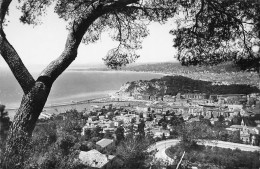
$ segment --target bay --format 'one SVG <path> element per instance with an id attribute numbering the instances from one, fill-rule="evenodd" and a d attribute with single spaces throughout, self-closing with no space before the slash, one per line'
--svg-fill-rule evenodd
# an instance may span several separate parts
<path id="1" fill-rule="evenodd" d="M 74 70 L 67 70 L 57 79 L 52 88 L 48 99 L 46 105 L 50 105 L 55 104 L 91 99 L 101 97 L 114 92 L 118 91 L 121 86 L 125 83 L 129 81 L 142 80 L 150 80 L 154 78 L 160 78 L 164 75 L 160 74 L 140 72 L 116 71 L 96 71 Z M 7 109 L 17 108 L 19 106 L 22 96 L 22 90 L 14 77 L 10 71 L 4 70 L 6 71 L 0 71 L 0 103 L 6 105 Z M 35 78 L 39 72 L 35 72 L 33 75 Z"/>

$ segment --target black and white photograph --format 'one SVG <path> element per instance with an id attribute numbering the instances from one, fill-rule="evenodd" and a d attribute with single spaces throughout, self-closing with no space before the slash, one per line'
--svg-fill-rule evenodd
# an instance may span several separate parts
<path id="1" fill-rule="evenodd" d="M 0 169 L 260 169 L 260 0 L 0 0 Z"/>

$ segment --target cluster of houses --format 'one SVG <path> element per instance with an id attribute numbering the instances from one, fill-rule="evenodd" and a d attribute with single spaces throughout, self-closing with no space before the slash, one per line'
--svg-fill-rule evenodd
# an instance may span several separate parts
<path id="1" fill-rule="evenodd" d="M 155 114 L 155 118 L 152 123 L 146 121 L 148 124 L 145 126 L 152 126 L 154 136 L 156 137 L 164 133 L 167 137 L 172 129 L 172 126 L 168 125 L 167 128 L 168 133 L 161 129 L 158 125 L 158 121 L 162 118 L 171 119 L 171 113 L 166 112 L 174 112 L 174 115 L 181 116 L 184 120 L 186 122 L 200 121 L 201 117 L 204 119 L 208 119 L 212 125 L 218 124 L 220 122 L 226 126 L 226 130 L 231 136 L 234 132 L 238 133 L 241 141 L 246 144 L 259 145 L 260 143 L 260 96 L 256 93 L 247 95 L 243 94 L 233 94 L 213 95 L 209 95 L 202 93 L 189 93 L 181 94 L 179 93 L 175 96 L 162 96 L 152 97 L 147 95 L 137 94 L 132 94 L 132 93 L 128 95 L 134 99 L 146 101 L 150 103 L 142 106 L 136 107 L 136 112 L 143 113 L 144 120 L 150 113 Z M 157 128 L 157 131 L 154 129 Z"/>
<path id="2" fill-rule="evenodd" d="M 258 95 L 256 94 L 247 95 L 239 94 L 213 95 L 209 95 L 197 93 L 187 93 L 185 94 L 178 94 L 175 96 L 165 96 L 159 99 L 155 99 L 146 95 L 130 96 L 136 99 L 143 100 L 145 104 L 141 104 L 133 107 L 129 106 L 123 107 L 114 107 L 111 105 L 107 106 L 106 113 L 100 108 L 97 108 L 93 111 L 96 111 L 98 116 L 89 116 L 88 120 L 82 131 L 86 129 L 92 129 L 98 125 L 102 128 L 104 133 L 108 132 L 112 133 L 120 126 L 126 127 L 132 124 L 133 119 L 135 121 L 134 125 L 137 125 L 142 119 L 145 123 L 145 131 L 151 131 L 155 137 L 165 134 L 168 137 L 172 126 L 167 126 L 166 130 L 157 124 L 161 119 L 165 118 L 170 120 L 173 114 L 176 116 L 180 116 L 187 122 L 198 121 L 202 117 L 209 120 L 213 125 L 219 121 L 221 116 L 221 122 L 230 128 L 235 128 L 230 125 L 234 124 L 237 125 L 244 125 L 244 128 L 247 128 L 260 126 L 260 104 L 258 101 Z M 243 124 L 244 121 L 234 122 L 234 117 L 241 117 L 239 118 L 253 121 L 249 124 Z M 241 140 L 246 140 L 242 136 L 245 134 L 241 132 Z M 250 135 L 250 141 L 252 136 Z M 127 134 L 126 130 L 125 134 Z"/>
<path id="3" fill-rule="evenodd" d="M 117 138 L 115 133 L 118 127 L 124 127 L 124 135 L 130 134 L 129 126 L 133 126 L 135 132 L 138 128 L 139 123 L 144 123 L 144 131 L 155 138 L 167 138 L 171 137 L 171 133 L 174 129 L 173 125 L 169 123 L 162 125 L 161 121 L 170 121 L 174 116 L 183 119 L 184 123 L 189 123 L 203 119 L 207 119 L 213 126 L 220 123 L 227 127 L 225 131 L 231 135 L 236 133 L 244 144 L 260 145 L 260 104 L 259 100 L 260 96 L 256 94 L 245 95 L 241 94 L 211 95 L 196 93 L 190 93 L 180 94 L 180 93 L 175 96 L 151 96 L 139 94 L 134 95 L 132 94 L 127 98 L 120 98 L 120 100 L 126 99 L 127 101 L 131 100 L 140 102 L 140 104 L 133 106 L 129 105 L 125 106 L 118 106 L 110 104 L 105 106 L 96 106 L 84 113 L 88 118 L 84 121 L 85 125 L 82 129 L 82 135 L 84 135 L 86 130 L 92 130 L 99 126 L 104 134 L 109 134 Z M 80 152 L 79 158 L 88 166 L 95 168 L 105 168 L 115 164 L 120 164 L 120 161 L 115 156 L 100 153 L 115 145 L 115 139 L 110 139 L 104 138 L 96 142 L 96 149 L 84 152 L 85 151 Z"/>

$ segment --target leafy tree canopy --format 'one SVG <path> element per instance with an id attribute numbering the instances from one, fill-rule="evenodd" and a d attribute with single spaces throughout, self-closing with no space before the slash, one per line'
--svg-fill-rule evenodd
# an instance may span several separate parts
<path id="1" fill-rule="evenodd" d="M 177 28 L 169 32 L 175 36 L 174 42 L 174 47 L 178 47 L 178 52 L 177 59 L 184 65 L 216 64 L 225 61 L 232 60 L 243 69 L 252 68 L 257 68 L 258 72 L 259 62 L 259 53 L 255 50 L 260 44 L 259 35 L 260 21 L 260 2 L 257 0 L 141 0 L 81 0 L 77 1 L 67 0 L 19 0 L 20 3 L 19 8 L 22 12 L 20 19 L 23 23 L 35 25 L 41 23 L 40 18 L 45 15 L 47 7 L 54 6 L 54 12 L 58 14 L 60 18 L 68 22 L 67 28 L 71 30 L 77 29 L 78 23 L 86 18 L 97 17 L 94 22 L 90 25 L 83 38 L 83 43 L 87 44 L 96 42 L 100 37 L 101 33 L 108 30 L 112 39 L 119 42 L 117 47 L 109 51 L 104 59 L 105 63 L 111 68 L 115 68 L 132 62 L 139 57 L 135 52 L 135 50 L 141 49 L 142 38 L 148 36 L 147 25 L 150 21 L 164 22 L 169 18 L 176 17 Z"/>
<path id="2" fill-rule="evenodd" d="M 184 65 L 203 65 L 201 64 L 211 65 L 226 61 L 233 61 L 243 69 L 254 68 L 259 72 L 259 54 L 257 51 L 257 47 L 259 50 L 260 40 L 259 42 L 260 34 L 260 2 L 256 0 L 183 0 L 178 8 L 179 17 L 176 19 L 178 26 L 177 30 L 172 30 L 171 33 L 176 37 L 174 40 L 174 47 L 178 47 L 178 52 L 177 59 Z"/>
<path id="3" fill-rule="evenodd" d="M 175 1 L 169 0 L 146 0 L 144 1 L 134 0 L 81 0 L 77 1 L 67 0 L 19 0 L 20 4 L 19 8 L 22 12 L 20 19 L 23 23 L 36 25 L 41 23 L 40 18 L 46 13 L 46 9 L 51 6 L 54 6 L 54 12 L 58 14 L 59 17 L 68 22 L 67 29 L 77 29 L 77 22 L 83 21 L 81 19 L 92 17 L 89 15 L 99 16 L 90 26 L 81 41 L 86 44 L 93 43 L 100 39 L 101 32 L 109 31 L 111 38 L 119 43 L 117 47 L 108 51 L 107 56 L 103 59 L 106 65 L 112 68 L 119 66 L 125 65 L 132 62 L 139 57 L 135 52 L 135 50 L 141 49 L 141 45 L 142 39 L 148 35 L 147 25 L 150 21 L 165 22 L 169 17 L 173 17 L 176 10 Z"/>

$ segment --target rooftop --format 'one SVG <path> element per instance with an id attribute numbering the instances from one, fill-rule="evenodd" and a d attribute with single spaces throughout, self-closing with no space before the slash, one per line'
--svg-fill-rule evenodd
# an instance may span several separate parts
<path id="1" fill-rule="evenodd" d="M 113 144 L 113 140 L 112 139 L 108 139 L 104 138 L 105 139 L 102 139 L 99 141 L 95 143 L 103 148 L 111 144 L 112 142 Z"/>
<path id="2" fill-rule="evenodd" d="M 234 128 L 241 129 L 244 127 L 240 125 L 231 125 L 230 128 Z"/>
<path id="3" fill-rule="evenodd" d="M 94 149 L 86 152 L 84 151 L 80 151 L 79 158 L 83 164 L 94 168 L 101 168 L 105 166 L 108 162 L 112 160 L 115 156 L 111 155 L 107 155 L 103 154 L 98 151 Z"/>

